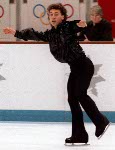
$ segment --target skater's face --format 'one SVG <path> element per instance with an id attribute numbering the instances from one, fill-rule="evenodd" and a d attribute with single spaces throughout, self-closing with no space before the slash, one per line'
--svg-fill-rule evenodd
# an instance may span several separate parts
<path id="1" fill-rule="evenodd" d="M 51 9 L 48 14 L 50 24 L 56 28 L 64 19 L 64 15 L 61 14 L 60 10 L 52 9 Z"/>

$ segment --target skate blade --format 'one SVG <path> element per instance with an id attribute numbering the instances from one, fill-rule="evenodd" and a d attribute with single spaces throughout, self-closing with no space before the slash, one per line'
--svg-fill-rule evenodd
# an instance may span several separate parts
<path id="1" fill-rule="evenodd" d="M 98 138 L 99 139 L 103 136 L 109 127 L 111 123 L 109 123 L 106 127 L 104 131 Z"/>
<path id="2" fill-rule="evenodd" d="M 63 145 L 68 146 L 89 146 L 91 144 L 87 143 L 66 143 Z"/>

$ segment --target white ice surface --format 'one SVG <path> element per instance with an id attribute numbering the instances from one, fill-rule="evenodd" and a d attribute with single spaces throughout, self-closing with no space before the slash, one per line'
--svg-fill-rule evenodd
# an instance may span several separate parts
<path id="1" fill-rule="evenodd" d="M 17 122 L 0 122 L 0 150 L 115 150 L 115 124 L 111 124 L 107 131 L 100 140 L 97 139 L 94 134 L 95 132 L 95 127 L 93 124 L 89 123 L 87 123 L 85 124 L 87 132 L 89 133 L 89 141 L 90 145 L 84 146 L 75 146 L 77 145 L 71 146 L 72 145 L 66 146 L 64 144 L 65 138 L 70 137 L 71 135 L 71 123 L 37 123 Z"/>

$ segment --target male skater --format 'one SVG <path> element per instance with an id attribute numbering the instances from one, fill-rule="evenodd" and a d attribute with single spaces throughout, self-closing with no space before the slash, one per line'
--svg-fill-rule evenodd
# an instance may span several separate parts
<path id="1" fill-rule="evenodd" d="M 86 23 L 83 21 L 78 20 L 72 21 L 66 21 L 67 17 L 67 12 L 63 5 L 61 3 L 57 3 L 51 5 L 47 8 L 49 21 L 51 25 L 51 29 L 46 31 L 47 32 L 39 32 L 34 30 L 33 28 L 20 31 L 16 31 L 10 28 L 5 28 L 4 31 L 5 34 L 13 34 L 15 37 L 26 40 L 34 40 L 38 41 L 40 40 L 44 41 L 49 42 L 50 48 L 50 50 L 55 59 L 62 63 L 68 63 L 70 66 L 71 72 L 69 78 L 67 87 L 68 93 L 68 100 L 70 107 L 72 115 L 72 134 L 70 138 L 65 138 L 65 143 L 87 143 L 88 141 L 88 134 L 84 126 L 83 115 L 81 108 L 81 105 L 85 111 L 92 121 L 96 127 L 95 136 L 99 138 L 104 133 L 106 129 L 109 125 L 109 121 L 108 120 L 105 116 L 101 114 L 93 100 L 87 95 L 87 90 L 90 84 L 90 82 L 94 72 L 94 66 L 92 62 L 89 58 L 87 58 L 83 50 L 79 44 L 78 38 L 76 33 L 81 31 L 86 27 Z"/>

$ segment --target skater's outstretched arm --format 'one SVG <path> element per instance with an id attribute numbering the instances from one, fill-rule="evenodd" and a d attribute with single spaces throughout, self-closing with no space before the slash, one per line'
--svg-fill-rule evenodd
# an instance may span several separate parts
<path id="1" fill-rule="evenodd" d="M 11 28 L 7 28 L 9 27 L 5 28 L 4 27 L 3 32 L 6 34 L 11 34 L 20 39 L 22 39 L 26 41 L 31 40 L 39 41 L 43 41 L 48 42 L 48 38 L 49 40 L 48 36 L 49 32 L 48 30 L 44 32 L 40 32 L 36 31 L 32 28 L 28 28 L 20 31 L 15 30 Z"/>
<path id="2" fill-rule="evenodd" d="M 73 20 L 75 21 L 70 21 L 70 27 L 72 31 L 76 33 L 83 32 L 85 30 L 86 30 L 87 25 L 85 21 L 79 20 Z"/>

